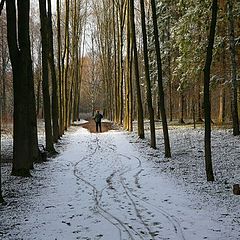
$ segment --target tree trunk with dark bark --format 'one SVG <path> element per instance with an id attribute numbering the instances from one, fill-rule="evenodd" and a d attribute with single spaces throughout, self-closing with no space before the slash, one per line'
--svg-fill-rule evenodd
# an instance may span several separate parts
<path id="1" fill-rule="evenodd" d="M 37 134 L 36 114 L 35 105 L 35 98 L 33 84 L 32 66 L 30 45 L 29 26 L 29 15 L 30 1 L 17 1 L 17 10 L 14 0 L 6 1 L 7 17 L 7 28 L 8 32 L 7 35 L 10 57 L 12 66 L 13 78 L 14 102 L 14 115 L 13 138 L 13 161 L 12 174 L 20 176 L 30 176 L 30 169 L 33 168 L 33 161 L 39 160 Z"/>
<path id="2" fill-rule="evenodd" d="M 53 39 L 52 20 L 51 1 L 52 0 L 48 0 L 48 19 L 49 45 L 49 52 L 48 59 L 51 72 L 52 88 L 52 119 L 53 137 L 53 141 L 56 142 L 57 142 L 60 137 L 59 128 L 59 110 L 58 101 L 59 103 L 58 96 L 58 86 L 56 74 L 55 60 L 54 58 Z"/>
<path id="3" fill-rule="evenodd" d="M 42 49 L 42 84 L 43 98 L 44 112 L 45 128 L 45 132 L 46 150 L 51 154 L 55 153 L 55 151 L 53 143 L 52 126 L 51 119 L 51 106 L 50 102 L 49 85 L 49 78 L 48 65 L 49 47 L 48 36 L 49 38 L 48 29 L 48 19 L 46 9 L 46 0 L 39 0 L 40 16 L 41 27 Z"/>
<path id="4" fill-rule="evenodd" d="M 212 3 L 212 16 L 209 35 L 208 40 L 207 52 L 204 70 L 204 102 L 205 124 L 205 142 L 204 140 L 205 146 L 205 170 L 206 168 L 207 181 L 214 181 L 214 178 L 212 162 L 211 147 L 211 108 L 210 93 L 209 89 L 210 81 L 210 75 L 212 59 L 213 49 L 214 43 L 215 33 L 217 18 L 218 5 L 217 0 L 213 0 Z"/>
<path id="5" fill-rule="evenodd" d="M 145 73 L 145 77 L 147 89 L 147 100 L 150 123 L 151 141 L 151 146 L 152 148 L 156 148 L 156 144 L 155 127 L 154 116 L 154 112 L 152 104 L 152 96 L 150 79 L 149 66 L 148 50 L 147 45 L 146 22 L 145 24 L 145 9 L 144 0 L 140 0 L 141 12 L 141 23 L 142 27 L 143 45 L 144 57 Z"/>
<path id="6" fill-rule="evenodd" d="M 59 100 L 58 104 L 59 108 L 59 135 L 62 136 L 64 132 L 64 128 L 63 105 L 63 90 L 62 77 L 62 73 L 61 58 L 62 60 L 61 46 L 62 42 L 61 37 L 61 25 L 60 23 L 61 17 L 60 0 L 57 0 L 57 59 L 58 65 L 57 63 L 58 71 L 58 87 L 59 85 L 58 92 Z"/>
<path id="7" fill-rule="evenodd" d="M 164 92 L 163 85 L 162 68 L 162 64 L 160 48 L 159 37 L 157 22 L 156 5 L 155 0 L 151 0 L 152 14 L 152 18 L 154 29 L 154 37 L 156 54 L 157 62 L 157 72 L 158 86 L 159 104 L 161 114 L 163 131 L 164 139 L 165 153 L 165 157 L 170 159 L 171 155 L 170 143 L 169 139 L 168 128 L 166 115 L 165 106 Z"/>
<path id="8" fill-rule="evenodd" d="M 145 137 L 144 134 L 144 125 L 143 110 L 141 94 L 140 83 L 139 67 L 138 62 L 138 54 L 136 40 L 135 22 L 134 4 L 134 0 L 130 0 L 130 16 L 131 26 L 131 30 L 133 50 L 133 56 L 135 75 L 135 80 L 137 104 L 137 114 L 138 130 L 138 134 L 139 138 L 143 139 Z"/>

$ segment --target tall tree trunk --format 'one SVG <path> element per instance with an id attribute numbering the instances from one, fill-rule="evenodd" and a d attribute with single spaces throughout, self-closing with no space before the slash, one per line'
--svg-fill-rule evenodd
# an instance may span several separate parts
<path id="1" fill-rule="evenodd" d="M 56 75 L 55 61 L 54 57 L 53 40 L 52 20 L 51 0 L 48 0 L 48 18 L 49 44 L 49 51 L 48 60 L 51 72 L 52 88 L 52 117 L 53 137 L 53 141 L 56 142 L 57 142 L 60 136 L 59 133 L 59 125 L 58 121 L 59 119 L 58 92 L 58 87 Z"/>
<path id="2" fill-rule="evenodd" d="M 69 4 L 69 0 L 65 0 L 65 23 L 64 50 L 62 58 L 62 80 L 63 108 L 63 120 L 64 130 L 67 130 L 68 124 L 68 105 L 69 101 L 68 96 L 68 82 L 69 68 L 70 48 L 69 28 L 70 11 Z"/>
<path id="3" fill-rule="evenodd" d="M 210 74 L 212 59 L 212 55 L 214 43 L 215 33 L 217 18 L 218 5 L 217 0 L 213 0 L 212 3 L 212 16 L 211 20 L 210 31 L 208 39 L 208 44 L 206 58 L 204 70 L 204 101 L 205 123 L 205 166 L 207 178 L 207 181 L 214 181 L 213 167 L 212 165 L 211 144 L 211 108 L 210 93 L 209 89 L 210 81 Z"/>
<path id="4" fill-rule="evenodd" d="M 168 77 L 169 77 L 168 81 L 169 97 L 169 120 L 170 122 L 173 121 L 173 105 L 172 100 L 173 102 L 172 97 L 172 77 L 171 60 L 171 53 L 169 50 L 168 54 L 168 58 L 167 56 L 168 62 Z M 170 42 L 170 17 L 168 17 L 168 21 L 167 34 L 167 41 Z"/>
<path id="5" fill-rule="evenodd" d="M 142 27 L 143 43 L 144 57 L 145 73 L 145 77 L 147 88 L 147 100 L 150 123 L 151 141 L 151 146 L 152 148 L 156 148 L 155 126 L 154 117 L 154 112 L 152 104 L 152 98 L 151 87 L 149 69 L 149 60 L 148 56 L 147 39 L 146 29 L 145 16 L 145 11 L 144 0 L 140 0 L 141 12 L 141 23 Z"/>
<path id="6" fill-rule="evenodd" d="M 237 67 L 236 56 L 235 37 L 234 23 L 233 8 L 233 2 L 232 0 L 228 0 L 227 2 L 228 6 L 228 10 L 229 28 L 229 32 L 231 58 L 231 72 L 232 94 L 232 98 L 231 96 L 232 104 L 232 115 L 233 131 L 233 135 L 235 136 L 240 134 L 239 127 L 238 109 L 237 104 Z"/>
<path id="7" fill-rule="evenodd" d="M 36 101 L 36 115 L 39 116 L 40 116 L 40 107 L 42 111 L 41 99 L 40 101 L 41 97 L 41 91 L 42 77 L 41 70 L 39 69 L 38 72 L 37 77 L 36 75 L 37 79 L 37 84 Z M 38 50 L 38 65 L 39 67 L 40 69 L 41 64 L 41 43 L 39 43 Z M 41 116 L 42 118 L 42 113 Z"/>
<path id="8" fill-rule="evenodd" d="M 38 146 L 37 124 L 36 104 L 35 94 L 34 89 L 34 79 L 33 74 L 31 57 L 30 44 L 30 39 L 29 42 L 29 53 L 28 53 L 31 64 L 30 62 L 28 66 L 28 70 L 29 98 L 29 113 L 30 123 L 29 127 L 30 139 L 31 139 L 29 143 L 31 152 L 31 160 L 32 158 L 31 165 L 31 169 L 33 169 L 33 163 L 35 162 L 42 161 Z"/>
<path id="9" fill-rule="evenodd" d="M 75 77 L 74 92 L 74 96 L 72 110 L 72 119 L 73 121 L 77 121 L 79 117 L 78 111 L 79 107 L 80 84 L 81 80 L 81 60 L 80 62 L 81 56 L 81 43 L 82 45 L 81 39 L 85 37 L 83 35 L 84 33 L 82 20 L 80 20 L 80 11 L 81 5 L 78 0 L 74 0 L 74 19 L 73 17 L 74 25 L 74 31 L 75 35 L 74 48 L 75 53 L 74 54 L 75 57 L 74 62 L 74 73 Z"/>
<path id="10" fill-rule="evenodd" d="M 71 3 L 72 10 L 71 11 L 71 19 L 72 33 L 71 50 L 72 61 L 71 65 L 69 82 L 68 99 L 67 111 L 68 115 L 68 119 L 67 126 L 69 127 L 71 124 L 73 120 L 74 110 L 74 103 L 76 96 L 76 87 L 78 79 L 78 70 L 79 66 L 77 65 L 78 47 L 78 37 L 79 39 L 78 32 L 78 28 L 77 15 L 78 11 L 77 6 L 77 2 L 76 0 L 72 0 Z"/>
<path id="11" fill-rule="evenodd" d="M 131 66 L 131 59 L 130 34 L 129 10 L 129 0 L 127 2 L 127 10 L 126 29 L 126 58 L 125 62 L 126 66 L 125 75 L 125 109 L 124 124 L 124 128 L 127 130 L 129 130 L 129 122 L 130 104 L 130 87 L 129 89 L 130 83 L 131 70 L 132 71 L 130 64 Z"/>
<path id="12" fill-rule="evenodd" d="M 155 0 L 151 0 L 152 14 L 152 18 L 154 29 L 154 34 L 155 46 L 157 61 L 157 68 L 158 88 L 158 92 L 160 103 L 160 109 L 162 121 L 163 133 L 164 137 L 165 155 L 166 158 L 170 158 L 171 156 L 170 142 L 169 139 L 168 128 L 166 115 L 165 108 L 164 93 L 163 84 L 162 69 L 162 65 L 160 47 L 158 30 L 157 21 L 156 7 Z"/>
<path id="13" fill-rule="evenodd" d="M 115 8 L 116 10 L 115 4 L 115 0 L 112 0 L 112 4 L 113 6 L 112 10 L 113 26 L 113 38 L 114 44 L 113 42 L 114 54 L 114 118 L 114 122 L 117 122 L 118 108 L 118 102 L 117 98 L 118 94 L 118 77 L 117 56 L 117 42 L 116 31 L 115 24 L 116 26 L 116 21 L 115 12 L 116 14 Z"/>
<path id="14" fill-rule="evenodd" d="M 62 60 L 61 47 L 62 42 L 61 39 L 61 29 L 60 18 L 61 20 L 60 0 L 57 0 L 57 49 L 58 75 L 58 82 L 59 90 L 58 88 L 59 104 L 58 102 L 59 108 L 59 132 L 60 136 L 62 136 L 64 132 L 64 120 L 63 107 L 64 109 L 63 102 L 63 92 L 62 73 L 61 58 Z"/>
<path id="15" fill-rule="evenodd" d="M 226 63 L 226 47 L 225 43 L 223 43 L 222 50 L 222 66 L 223 76 L 223 80 L 220 84 L 220 92 L 219 107 L 219 111 L 218 122 L 219 124 L 223 124 L 225 121 L 225 114 L 226 108 L 225 104 L 226 100 L 225 85 L 225 84 L 227 80 Z"/>
<path id="16" fill-rule="evenodd" d="M 132 72 L 133 68 L 133 55 L 132 42 L 130 47 L 131 51 L 130 64 L 131 73 L 130 71 L 129 88 L 129 116 L 128 120 L 129 119 L 128 123 L 129 129 L 129 131 L 133 131 L 133 70 Z"/>
<path id="17" fill-rule="evenodd" d="M 44 110 L 45 130 L 46 150 L 51 154 L 55 153 L 54 147 L 53 144 L 52 127 L 51 118 L 51 111 L 49 89 L 49 83 L 48 78 L 49 80 L 48 63 L 49 47 L 48 36 L 49 38 L 48 29 L 48 21 L 46 9 L 46 0 L 39 0 L 40 15 L 41 27 L 42 49 L 42 88 L 43 94 Z"/>
<path id="18" fill-rule="evenodd" d="M 126 11 L 126 6 L 125 1 L 127 0 L 121 0 L 119 7 L 118 14 L 119 14 L 118 25 L 118 96 L 117 94 L 118 104 L 118 116 L 117 123 L 121 125 L 123 121 L 123 102 L 124 104 L 123 97 L 123 32 L 125 23 Z"/>
<path id="19" fill-rule="evenodd" d="M 18 0 L 17 3 L 18 9 L 16 10 L 15 0 L 10 0 L 6 1 L 7 17 L 7 28 L 8 32 L 7 35 L 10 57 L 12 66 L 13 76 L 14 102 L 14 115 L 13 138 L 13 161 L 12 174 L 22 176 L 30 176 L 30 170 L 33 166 L 34 157 L 36 152 L 38 152 L 37 146 L 36 121 L 35 102 L 34 97 L 32 67 L 30 44 L 29 27 L 29 15 L 30 1 L 22 1 Z M 17 25 L 17 18 L 18 20 L 18 28 Z"/>
<path id="20" fill-rule="evenodd" d="M 137 45 L 136 40 L 135 21 L 134 4 L 134 0 L 130 0 L 130 16 L 131 26 L 132 42 L 134 54 L 133 55 L 134 59 L 135 79 L 136 92 L 137 104 L 137 113 L 138 131 L 138 135 L 142 140 L 145 136 L 144 135 L 144 126 L 143 109 L 141 95 L 140 83 L 139 79 L 140 79 L 139 73 L 138 56 Z"/>

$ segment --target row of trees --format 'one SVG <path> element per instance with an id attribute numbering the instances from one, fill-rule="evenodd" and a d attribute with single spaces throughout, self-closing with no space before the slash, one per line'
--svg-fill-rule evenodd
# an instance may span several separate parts
<path id="1" fill-rule="evenodd" d="M 211 122 L 225 123 L 230 120 L 233 124 L 233 135 L 239 135 L 238 111 L 238 97 L 237 70 L 239 62 L 239 35 L 240 28 L 238 22 L 234 20 L 239 12 L 240 7 L 237 1 L 231 0 L 212 1 L 208 0 L 200 1 L 158 1 L 157 6 L 155 0 L 145 1 L 118 0 L 120 1 L 108 1 L 108 11 L 105 6 L 106 1 L 98 1 L 96 18 L 97 24 L 97 41 L 101 43 L 98 53 L 99 59 L 107 56 L 107 62 L 113 64 L 114 71 L 109 72 L 109 65 L 101 64 L 101 72 L 104 91 L 108 97 L 113 94 L 115 102 L 113 106 L 108 99 L 103 107 L 106 115 L 117 123 L 124 125 L 125 129 L 132 131 L 132 120 L 138 118 L 138 131 L 139 137 L 144 137 L 143 117 L 150 119 L 151 147 L 156 148 L 156 141 L 154 120 L 158 117 L 162 119 L 165 148 L 165 157 L 171 157 L 166 117 L 171 121 L 178 118 L 180 123 L 184 123 L 184 118 L 191 118 L 194 122 L 202 122 L 205 117 L 205 153 L 207 180 L 214 181 L 211 159 Z M 109 34 L 105 34 L 112 31 L 112 40 L 109 44 Z M 113 79 L 113 84 L 109 84 L 109 79 Z M 105 53 L 113 52 L 107 55 Z"/>
<path id="2" fill-rule="evenodd" d="M 161 118 L 162 122 L 165 148 L 165 157 L 171 157 L 167 123 L 177 117 L 182 124 L 185 117 L 200 121 L 205 117 L 205 153 L 207 180 L 214 180 L 211 165 L 211 121 L 217 119 L 220 124 L 229 119 L 233 122 L 233 135 L 239 135 L 238 111 L 237 70 L 239 63 L 239 39 L 240 25 L 235 20 L 240 8 L 236 0 L 173 1 L 115 0 L 63 0 L 57 0 L 53 16 L 51 0 L 39 0 L 38 6 L 33 4 L 30 12 L 30 1 L 2 0 L 0 4 L 1 16 L 1 68 L 3 107 L 4 116 L 7 115 L 7 88 L 12 71 L 13 87 L 13 146 L 13 167 L 12 174 L 28 176 L 33 166 L 33 162 L 41 160 L 38 147 L 37 128 L 37 117 L 43 113 L 45 125 L 46 149 L 51 155 L 55 153 L 54 145 L 71 123 L 79 118 L 80 110 L 85 107 L 81 104 L 88 96 L 92 112 L 96 108 L 102 108 L 106 117 L 123 126 L 126 130 L 133 131 L 132 121 L 137 118 L 139 138 L 144 138 L 144 118 L 150 118 L 151 147 L 156 148 L 155 118 Z M 5 1 L 7 11 L 3 11 Z M 8 43 L 9 53 L 6 49 L 6 42 Z M 211 105 L 214 111 L 212 115 Z"/>
<path id="3" fill-rule="evenodd" d="M 57 8 L 53 19 L 52 12 L 51 0 L 40 0 L 38 6 L 33 4 L 30 12 L 30 1 L 6 1 L 2 0 L 0 5 L 1 7 L 1 28 L 3 29 L 1 37 L 2 44 L 1 45 L 1 89 L 3 101 L 3 114 L 5 119 L 12 111 L 5 111 L 11 103 L 11 96 L 13 96 L 13 162 L 12 175 L 30 176 L 30 171 L 33 167 L 33 163 L 42 160 L 38 145 L 37 128 L 37 115 L 43 112 L 45 127 L 46 145 L 46 149 L 49 154 L 55 154 L 54 144 L 60 138 L 71 122 L 79 118 L 79 106 L 81 78 L 82 50 L 83 34 L 86 17 L 86 2 L 74 0 L 62 2 L 57 0 Z M 13 91 L 8 97 L 6 86 L 6 82 L 10 83 L 11 75 L 13 80 L 12 87 Z M 54 33 L 58 35 L 54 39 Z M 6 8 L 3 7 L 6 2 Z"/>

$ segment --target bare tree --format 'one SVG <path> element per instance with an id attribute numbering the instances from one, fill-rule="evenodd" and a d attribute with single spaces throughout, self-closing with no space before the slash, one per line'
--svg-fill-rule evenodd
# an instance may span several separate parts
<path id="1" fill-rule="evenodd" d="M 131 31 L 131 39 L 133 47 L 133 57 L 135 73 L 135 80 L 137 104 L 137 115 L 138 121 L 137 119 L 138 125 L 138 136 L 143 139 L 144 137 L 144 127 L 143 110 L 141 93 L 140 84 L 139 66 L 138 63 L 138 53 L 136 40 L 135 21 L 134 4 L 134 0 L 130 0 L 130 11 Z"/>
<path id="2" fill-rule="evenodd" d="M 152 14 L 152 19 L 154 28 L 154 32 L 155 46 L 157 62 L 158 86 L 158 93 L 160 100 L 160 108 L 162 120 L 163 131 L 164 139 L 165 153 L 165 157 L 170 158 L 171 156 L 171 152 L 169 138 L 167 121 L 165 109 L 165 105 L 163 85 L 162 68 L 161 56 L 159 38 L 157 21 L 156 6 L 155 0 L 151 0 Z"/>
<path id="3" fill-rule="evenodd" d="M 58 86 L 56 74 L 55 60 L 54 57 L 53 38 L 52 19 L 52 13 L 51 0 L 49 0 L 47 1 L 48 5 L 48 31 L 49 35 L 48 37 L 49 45 L 49 49 L 48 60 L 51 72 L 52 94 L 52 121 L 53 137 L 53 141 L 56 142 L 57 142 L 60 136 L 59 129 L 59 110 L 58 101 L 59 103 L 58 94 Z"/>
<path id="4" fill-rule="evenodd" d="M 51 154 L 55 153 L 55 150 L 53 144 L 52 126 L 51 117 L 51 107 L 50 103 L 49 84 L 49 76 L 48 65 L 49 47 L 49 43 L 48 39 L 49 35 L 48 26 L 48 20 L 46 8 L 46 0 L 39 0 L 40 17 L 41 27 L 42 49 L 42 88 L 43 92 L 44 112 L 45 127 L 46 141 L 46 150 Z"/>
<path id="5" fill-rule="evenodd" d="M 152 104 L 152 97 L 150 80 L 149 67 L 148 49 L 147 44 L 146 24 L 145 21 L 145 7 L 144 0 L 140 0 L 141 12 L 141 19 L 142 29 L 143 43 L 143 47 L 144 53 L 143 51 L 144 56 L 145 76 L 146 83 L 147 89 L 147 100 L 149 116 L 150 121 L 151 141 L 151 146 L 152 148 L 156 148 L 156 144 L 155 127 L 154 116 L 154 112 Z"/>
<path id="6" fill-rule="evenodd" d="M 217 0 L 213 0 L 212 3 L 212 16 L 211 20 L 210 31 L 208 39 L 208 44 L 206 58 L 204 70 L 204 101 L 205 123 L 205 164 L 207 179 L 207 181 L 214 181 L 214 177 L 212 164 L 211 147 L 211 110 L 210 93 L 209 89 L 210 79 L 210 74 L 212 59 L 212 53 L 214 44 L 215 32 L 216 25 L 217 19 L 218 5 Z"/>
<path id="7" fill-rule="evenodd" d="M 30 44 L 29 27 L 29 13 L 30 1 L 17 1 L 17 8 L 14 0 L 6 1 L 7 17 L 7 28 L 8 32 L 7 35 L 10 58 L 12 66 L 13 78 L 14 102 L 14 117 L 13 150 L 13 164 L 12 173 L 13 175 L 30 176 L 30 169 L 33 168 L 33 161 L 38 160 L 37 128 L 36 123 L 35 99 L 33 83 L 32 65 Z"/>
<path id="8" fill-rule="evenodd" d="M 126 66 L 125 75 L 125 105 L 124 124 L 125 130 L 132 131 L 133 128 L 132 123 L 132 111 L 133 105 L 132 86 L 132 80 L 133 60 L 132 62 L 133 56 L 133 46 L 131 38 L 131 34 L 130 9 L 130 1 L 128 0 L 127 3 L 127 8 L 126 27 L 126 58 L 125 62 Z"/>

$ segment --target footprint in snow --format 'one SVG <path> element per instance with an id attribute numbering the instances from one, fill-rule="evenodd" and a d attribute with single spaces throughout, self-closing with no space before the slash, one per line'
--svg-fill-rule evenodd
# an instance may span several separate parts
<path id="1" fill-rule="evenodd" d="M 100 234 L 95 236 L 99 239 L 103 237 L 105 235 Z"/>
<path id="2" fill-rule="evenodd" d="M 62 221 L 62 223 L 67 224 L 65 225 L 71 226 L 71 223 L 70 222 Z"/>

